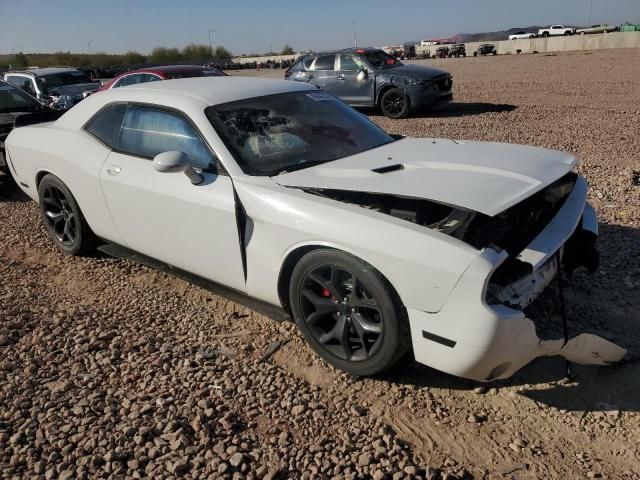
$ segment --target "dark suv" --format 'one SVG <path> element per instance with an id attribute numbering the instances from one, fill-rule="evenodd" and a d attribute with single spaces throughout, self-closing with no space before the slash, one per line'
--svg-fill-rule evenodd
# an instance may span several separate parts
<path id="1" fill-rule="evenodd" d="M 455 56 L 456 58 L 462 56 L 462 57 L 466 57 L 466 48 L 464 44 L 456 44 L 451 46 L 449 50 L 448 55 L 450 58 Z"/>
<path id="2" fill-rule="evenodd" d="M 478 49 L 474 52 L 474 56 L 478 56 L 479 55 L 483 56 L 488 55 L 497 55 L 496 47 L 492 44 L 483 44 L 478 47 Z"/>
<path id="3" fill-rule="evenodd" d="M 351 106 L 364 107 L 379 107 L 384 115 L 391 118 L 405 118 L 410 112 L 442 102 L 452 101 L 452 76 L 445 71 L 413 64 L 404 64 L 381 50 L 369 48 L 363 49 L 355 49 L 309 54 L 300 59 L 285 72 L 285 78 L 289 80 L 312 83 L 333 94 Z"/>

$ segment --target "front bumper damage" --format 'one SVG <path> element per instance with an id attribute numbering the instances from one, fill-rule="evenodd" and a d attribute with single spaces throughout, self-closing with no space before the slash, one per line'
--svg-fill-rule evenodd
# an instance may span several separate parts
<path id="1" fill-rule="evenodd" d="M 593 271 L 597 268 L 598 258 L 595 242 L 598 232 L 595 210 L 586 202 L 587 184 L 583 177 L 578 177 L 573 190 L 552 220 L 518 256 L 518 260 L 533 266 L 530 273 L 503 287 L 490 286 L 490 280 L 495 271 L 508 257 L 508 252 L 485 248 L 480 255 L 467 269 L 452 292 L 445 306 L 438 313 L 428 313 L 408 308 L 415 357 L 417 361 L 454 375 L 479 381 L 488 381 L 507 378 L 537 357 L 559 355 L 574 363 L 583 364 L 606 365 L 620 361 L 626 353 L 624 349 L 600 337 L 584 333 L 569 339 L 540 340 L 534 320 L 527 318 L 523 310 L 535 300 L 556 276 L 561 266 L 569 273 L 581 266 Z"/>

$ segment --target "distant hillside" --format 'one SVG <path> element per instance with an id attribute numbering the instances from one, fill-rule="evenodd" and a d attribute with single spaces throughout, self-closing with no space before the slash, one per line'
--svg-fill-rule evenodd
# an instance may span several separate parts
<path id="1" fill-rule="evenodd" d="M 540 28 L 543 28 L 547 26 L 529 26 L 527 27 L 518 27 L 507 30 L 490 32 L 467 34 L 457 34 L 456 36 L 461 43 L 472 42 L 493 41 L 508 40 L 509 35 L 524 31 L 525 32 L 530 32 L 537 33 Z"/>

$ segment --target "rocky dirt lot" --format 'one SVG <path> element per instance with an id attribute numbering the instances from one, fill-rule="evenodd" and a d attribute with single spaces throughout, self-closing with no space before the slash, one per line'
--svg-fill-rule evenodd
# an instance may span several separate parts
<path id="1" fill-rule="evenodd" d="M 328 367 L 309 350 L 291 322 L 278 323 L 181 280 L 133 263 L 96 254 L 89 258 L 67 258 L 53 249 L 40 224 L 37 207 L 14 190 L 0 200 L 0 477 L 61 479 L 105 477 L 264 478 L 443 478 L 510 479 L 640 478 L 640 258 L 640 50 L 430 61 L 454 73 L 456 104 L 406 120 L 390 121 L 374 114 L 372 118 L 390 132 L 411 135 L 524 143 L 571 151 L 582 160 L 579 170 L 591 181 L 590 197 L 601 218 L 602 269 L 595 275 L 576 274 L 566 289 L 571 332 L 591 331 L 628 348 L 628 362 L 611 368 L 575 367 L 576 380 L 567 380 L 562 359 L 538 359 L 510 380 L 484 386 L 451 377 L 409 361 L 378 378 L 356 379 Z M 535 310 L 540 330 L 557 337 L 560 323 L 555 292 L 551 288 Z M 282 76 L 281 70 L 258 75 Z"/>

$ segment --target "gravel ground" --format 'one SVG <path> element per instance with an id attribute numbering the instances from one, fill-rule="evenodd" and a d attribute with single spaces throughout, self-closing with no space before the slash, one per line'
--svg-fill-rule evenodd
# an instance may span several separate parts
<path id="1" fill-rule="evenodd" d="M 590 197 L 601 218 L 602 269 L 594 276 L 576 274 L 566 290 L 571 331 L 592 331 L 623 345 L 629 350 L 629 361 L 617 367 L 576 367 L 577 379 L 567 381 L 561 359 L 538 359 L 509 380 L 482 387 L 409 362 L 377 378 L 355 379 L 326 366 L 308 348 L 291 322 L 278 323 L 178 279 L 123 260 L 104 257 L 67 258 L 52 248 L 40 225 L 36 206 L 15 191 L 0 202 L 0 477 L 89 478 L 97 477 L 274 478 L 516 478 L 640 478 L 640 363 L 640 318 L 640 49 L 545 56 L 540 55 L 430 61 L 454 73 L 456 104 L 412 119 L 393 122 L 374 114 L 372 118 L 391 132 L 411 135 L 528 143 L 574 152 L 582 161 L 579 169 L 591 182 Z M 552 290 L 543 297 L 536 311 L 540 327 L 557 333 L 558 315 Z M 282 71 L 262 72 L 260 76 L 282 76 Z"/>

